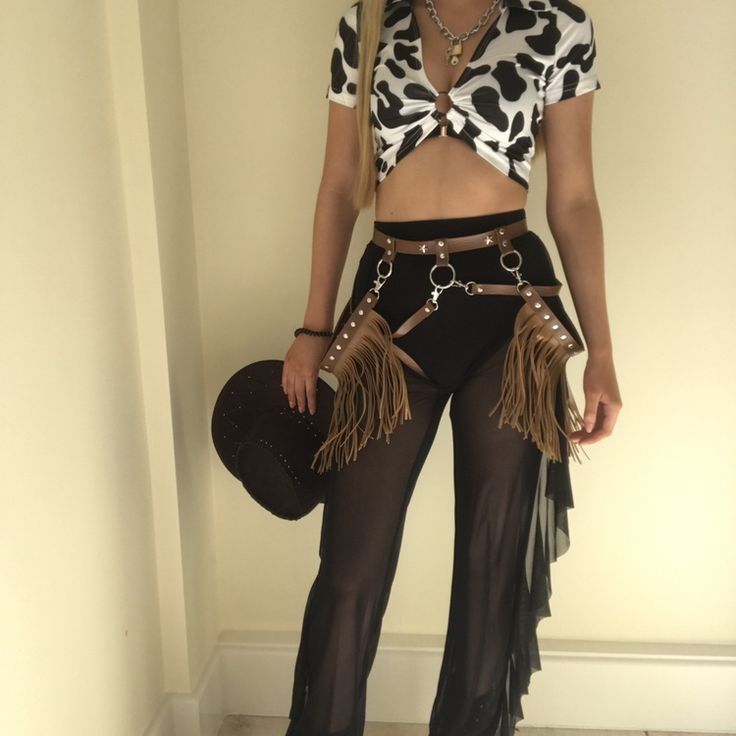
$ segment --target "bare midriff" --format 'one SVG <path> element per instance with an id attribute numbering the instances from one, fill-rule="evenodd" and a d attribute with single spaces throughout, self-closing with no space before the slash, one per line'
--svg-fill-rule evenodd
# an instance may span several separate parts
<path id="1" fill-rule="evenodd" d="M 438 135 L 425 140 L 403 158 L 377 187 L 375 203 L 375 219 L 383 221 L 464 217 L 521 209 L 526 206 L 527 189 L 484 159 L 466 141 L 447 135 Z M 437 90 L 448 90 L 456 84 L 466 62 L 452 68 L 443 62 L 447 41 L 437 30 L 427 12 L 413 13 L 420 30 L 421 57 L 425 72 Z M 470 27 L 487 5 L 487 0 L 475 0 L 464 8 L 465 17 L 461 18 L 450 9 L 446 21 L 453 28 Z M 483 35 L 480 31 L 465 41 L 466 59 L 473 56 Z M 445 112 L 449 103 L 447 97 L 439 100 L 438 109 Z M 489 17 L 488 23 L 497 22 L 500 11 L 498 7 Z M 418 2 L 414 1 L 411 8 L 416 9 Z"/>
<path id="2" fill-rule="evenodd" d="M 461 140 L 447 136 L 437 136 L 424 141 L 414 150 L 403 158 L 377 187 L 375 205 L 375 219 L 382 221 L 466 217 L 525 208 L 527 199 L 527 189 L 502 173 Z"/>

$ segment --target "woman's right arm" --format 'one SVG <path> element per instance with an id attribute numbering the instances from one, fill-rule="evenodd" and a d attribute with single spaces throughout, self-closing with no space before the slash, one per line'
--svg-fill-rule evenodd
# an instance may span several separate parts
<path id="1" fill-rule="evenodd" d="M 351 196 L 359 160 L 356 109 L 330 100 L 324 162 L 314 215 L 309 295 L 304 315 L 303 326 L 317 330 L 333 330 L 336 300 L 355 222 L 359 213 L 353 206 Z M 308 407 L 311 415 L 316 411 L 316 383 L 321 361 L 332 338 L 301 334 L 295 338 L 285 356 L 282 377 L 282 387 L 291 407 L 297 405 L 301 413 Z"/>

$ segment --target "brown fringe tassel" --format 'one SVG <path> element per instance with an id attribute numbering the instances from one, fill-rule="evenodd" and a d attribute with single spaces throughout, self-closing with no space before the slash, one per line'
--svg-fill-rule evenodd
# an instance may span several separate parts
<path id="1" fill-rule="evenodd" d="M 400 359 L 392 349 L 392 333 L 389 325 L 379 313 L 372 309 L 367 313 L 359 332 L 355 334 L 349 351 L 341 356 L 341 361 L 333 370 L 339 382 L 334 398 L 332 415 L 327 437 L 315 454 L 310 467 L 314 469 L 315 463 L 319 463 L 318 473 L 324 473 L 336 461 L 338 469 L 357 456 L 357 452 L 367 444 L 377 426 L 377 439 L 385 434 L 387 444 L 391 433 L 399 423 L 411 418 L 408 393 Z"/>
<path id="2" fill-rule="evenodd" d="M 557 462 L 561 461 L 559 431 L 568 439 L 568 454 L 580 463 L 579 456 L 582 448 L 569 440 L 570 433 L 583 427 L 583 420 L 569 386 L 565 371 L 566 361 L 570 356 L 563 347 L 545 336 L 542 330 L 544 324 L 532 307 L 526 301 L 517 314 L 514 326 L 514 333 L 505 357 L 500 399 L 489 413 L 489 417 L 502 405 L 498 423 L 499 429 L 505 422 L 523 433 L 524 437 L 530 434 L 538 448 Z M 562 391 L 564 411 L 564 426 L 560 425 L 556 412 L 557 390 Z"/>

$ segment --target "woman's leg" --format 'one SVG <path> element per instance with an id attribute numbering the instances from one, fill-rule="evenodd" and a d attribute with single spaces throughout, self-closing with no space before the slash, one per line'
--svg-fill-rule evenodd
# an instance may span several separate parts
<path id="1" fill-rule="evenodd" d="M 489 409 L 498 401 L 504 357 L 507 345 L 506 341 L 490 347 L 486 354 L 455 391 L 450 402 L 450 416 L 453 434 L 455 505 L 455 545 L 450 608 L 446 644 L 437 692 L 431 715 L 430 736 L 470 736 L 513 733 L 513 724 L 509 725 L 507 682 L 515 632 L 514 624 L 519 613 L 517 602 L 524 576 L 524 565 L 542 458 L 541 450 L 508 424 L 499 429 L 497 415 L 488 417 Z"/>
<path id="2" fill-rule="evenodd" d="M 358 452 L 357 459 L 345 465 L 335 476 L 336 481 L 325 502 L 320 545 L 321 562 L 306 603 L 300 646 L 296 662 L 288 736 L 359 736 L 364 732 L 366 681 L 375 656 L 382 622 L 397 564 L 407 507 L 418 477 L 432 443 L 449 394 L 404 366 L 412 417 L 396 427 L 387 444 L 385 438 L 373 439 Z"/>
<path id="3" fill-rule="evenodd" d="M 550 564 L 569 547 L 566 513 L 572 502 L 568 464 L 550 462 L 533 443 L 508 426 L 497 428 L 498 417 L 487 414 L 499 397 L 503 360 L 519 303 L 509 297 L 469 297 L 456 288 L 441 295 L 441 309 L 398 342 L 429 373 L 426 381 L 404 365 L 413 417 L 395 429 L 388 446 L 383 439 L 373 440 L 340 472 L 337 486 L 325 505 L 320 549 L 321 563 L 306 604 L 287 736 L 359 736 L 363 731 L 366 681 L 376 650 L 381 624 L 395 570 L 407 505 L 450 394 L 454 447 L 456 507 L 455 556 L 447 643 L 429 729 L 432 736 L 510 735 L 522 714 L 520 702 L 532 672 L 540 668 L 535 626 L 540 618 L 549 614 Z M 393 274 L 382 289 L 377 309 L 395 329 L 428 297 L 428 276 L 434 257 L 397 254 Z M 380 223 L 385 234 L 412 239 L 449 237 L 483 231 L 525 216 L 523 209 L 477 217 Z M 458 252 L 451 257 L 460 279 L 509 284 L 514 280 L 501 266 L 496 249 Z M 524 256 L 523 275 L 535 284 L 555 283 L 554 271 L 544 244 L 531 230 L 514 243 Z M 368 243 L 353 284 L 353 297 L 362 296 L 373 281 L 381 247 Z M 558 401 L 558 419 L 565 409 Z"/>

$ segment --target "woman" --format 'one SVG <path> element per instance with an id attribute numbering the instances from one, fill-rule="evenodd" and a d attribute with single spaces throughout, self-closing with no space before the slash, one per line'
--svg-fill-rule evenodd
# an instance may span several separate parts
<path id="1" fill-rule="evenodd" d="M 599 89 L 592 20 L 583 8 L 569 0 L 364 0 L 351 5 L 339 19 L 331 62 L 330 107 L 323 177 L 316 208 L 310 294 L 303 325 L 284 359 L 282 386 L 290 406 L 315 413 L 317 371 L 342 358 L 330 435 L 318 453 L 321 472 L 333 467 L 335 483 L 324 504 L 319 571 L 308 596 L 296 665 L 288 736 L 362 735 L 365 718 L 366 688 L 395 571 L 408 503 L 448 400 L 453 436 L 455 511 L 454 564 L 446 645 L 429 727 L 431 736 L 514 733 L 532 671 L 540 669 L 536 624 L 549 613 L 550 563 L 568 548 L 567 509 L 573 506 L 567 455 L 610 434 L 621 407 L 605 305 L 602 226 L 594 189 L 591 150 L 592 91 Z M 534 346 L 517 317 L 523 302 L 514 284 L 533 284 L 572 349 L 583 342 L 557 294 L 560 285 L 544 242 L 525 224 L 531 158 L 541 143 L 543 117 L 548 181 L 547 214 L 586 340 L 585 405 L 582 417 L 569 394 L 564 372 L 527 362 Z M 355 219 L 375 196 L 374 232 L 361 257 L 350 299 L 332 332 L 337 292 Z M 370 318 L 339 355 L 334 335 L 346 337 L 365 311 Z M 497 293 L 480 294 L 479 285 L 499 285 Z M 498 421 L 488 417 L 502 405 Z"/>

